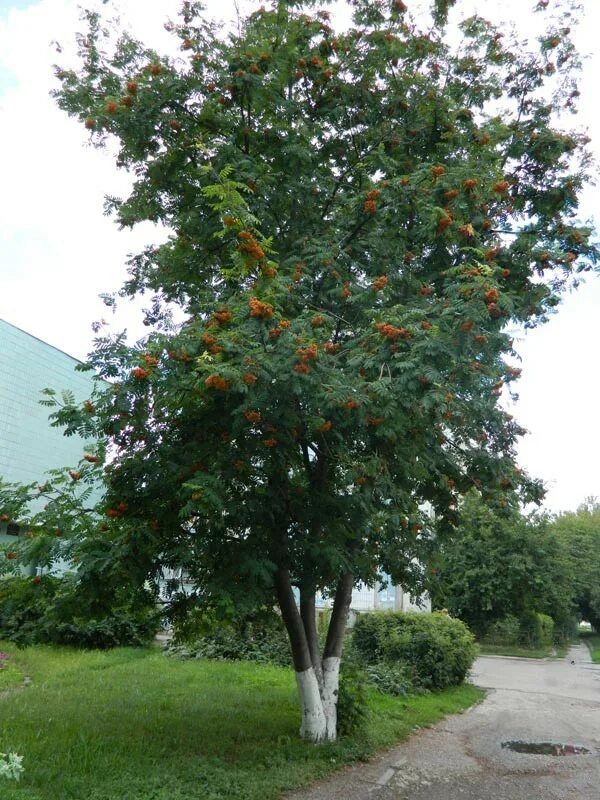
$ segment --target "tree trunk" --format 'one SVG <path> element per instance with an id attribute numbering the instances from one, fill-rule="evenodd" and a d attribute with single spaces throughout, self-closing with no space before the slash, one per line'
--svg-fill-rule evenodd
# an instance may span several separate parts
<path id="1" fill-rule="evenodd" d="M 314 591 L 302 591 L 299 610 L 295 600 L 288 570 L 279 570 L 275 576 L 275 587 L 282 615 L 290 640 L 302 715 L 300 734 L 302 738 L 315 743 L 335 740 L 337 733 L 337 704 L 339 689 L 339 673 L 343 641 L 353 585 L 353 576 L 348 573 L 340 580 L 336 594 L 323 658 L 321 658 L 316 626 Z"/>

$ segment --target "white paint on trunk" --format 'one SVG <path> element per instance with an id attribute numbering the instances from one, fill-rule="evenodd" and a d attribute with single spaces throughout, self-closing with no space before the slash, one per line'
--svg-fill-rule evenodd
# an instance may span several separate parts
<path id="1" fill-rule="evenodd" d="M 302 672 L 296 672 L 296 677 L 300 698 L 302 717 L 300 732 L 301 738 L 314 742 L 321 742 L 327 739 L 328 728 L 322 699 L 314 669 L 312 667 Z"/>
<path id="2" fill-rule="evenodd" d="M 323 677 L 322 700 L 326 723 L 326 739 L 329 741 L 335 741 L 337 733 L 337 708 L 339 685 L 340 657 L 328 657 L 323 660 Z"/>

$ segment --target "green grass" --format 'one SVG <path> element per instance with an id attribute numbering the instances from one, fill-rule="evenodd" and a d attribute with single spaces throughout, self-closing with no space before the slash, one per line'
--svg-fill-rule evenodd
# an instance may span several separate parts
<path id="1" fill-rule="evenodd" d="M 579 636 L 587 645 L 590 650 L 591 658 L 594 663 L 600 663 L 600 634 L 589 631 L 580 631 Z"/>
<path id="2" fill-rule="evenodd" d="M 255 664 L 172 660 L 155 649 L 120 649 L 108 652 L 84 652 L 39 646 L 19 651 L 7 645 L 0 648 L 9 652 L 20 680 L 0 696 L 0 751 L 15 751 L 24 756 L 25 773 L 19 784 L 4 781 L 0 791 L 1 800 L 259 800 L 273 800 L 284 792 L 321 778 L 348 762 L 365 759 L 377 750 L 407 737 L 418 726 L 428 726 L 449 713 L 459 712 L 482 699 L 482 691 L 468 684 L 436 694 L 404 699 L 390 698 L 374 692 L 370 696 L 371 715 L 366 733 L 332 744 L 316 747 L 297 740 L 299 723 L 294 676 L 289 670 Z M 23 675 L 32 676 L 32 684 L 21 689 Z"/>
<path id="3" fill-rule="evenodd" d="M 556 648 L 550 647 L 532 648 L 523 646 L 513 645 L 495 645 L 484 643 L 479 643 L 480 655 L 493 655 L 532 658 L 536 659 L 552 657 Z"/>

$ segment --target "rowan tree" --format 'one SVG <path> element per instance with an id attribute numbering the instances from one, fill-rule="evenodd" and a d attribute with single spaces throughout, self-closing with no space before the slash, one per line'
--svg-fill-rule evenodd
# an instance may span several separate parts
<path id="1" fill-rule="evenodd" d="M 585 135 L 560 128 L 553 111 L 576 107 L 575 55 L 564 20 L 549 20 L 549 32 L 529 49 L 477 15 L 461 23 L 461 44 L 445 32 L 450 1 L 434 2 L 433 21 L 420 28 L 402 1 L 355 0 L 352 26 L 340 31 L 318 3 L 280 1 L 247 15 L 236 34 L 223 35 L 195 2 L 184 2 L 180 18 L 168 26 L 181 48 L 178 58 L 158 54 L 124 33 L 116 43 L 97 15 L 89 12 L 77 70 L 59 69 L 58 104 L 86 126 L 94 143 L 117 145 L 117 163 L 134 178 L 129 197 L 107 199 L 107 210 L 126 228 L 150 220 L 168 227 L 169 240 L 133 256 L 122 296 L 151 295 L 147 321 L 154 331 L 135 348 L 122 338 L 100 338 L 88 364 L 113 385 L 80 407 L 68 403 L 57 411 L 56 422 L 98 437 L 111 455 L 108 465 L 84 463 L 82 481 L 103 470 L 107 487 L 95 536 L 82 530 L 69 541 L 80 562 L 140 581 L 157 580 L 164 566 L 184 567 L 197 589 L 188 599 L 175 593 L 172 608 L 277 602 L 289 634 L 301 700 L 303 737 L 316 741 L 335 738 L 338 673 L 351 590 L 360 580 L 371 584 L 383 572 L 411 587 L 419 577 L 418 556 L 428 539 L 430 514 L 435 512 L 438 532 L 453 524 L 458 496 L 476 486 L 488 502 L 540 497 L 541 488 L 514 465 L 519 426 L 498 404 L 499 394 L 518 377 L 509 326 L 539 324 L 557 303 L 560 291 L 595 255 L 588 228 L 575 217 L 588 163 Z M 315 625 L 316 594 L 333 597 L 331 622 L 322 653 Z M 70 516 L 63 495 L 45 511 Z M 177 328 L 167 313 L 174 304 L 186 317 Z"/>

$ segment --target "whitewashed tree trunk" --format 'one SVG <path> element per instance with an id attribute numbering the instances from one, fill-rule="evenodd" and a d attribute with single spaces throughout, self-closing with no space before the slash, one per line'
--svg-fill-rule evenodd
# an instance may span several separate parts
<path id="1" fill-rule="evenodd" d="M 301 738 L 317 743 L 327 740 L 328 727 L 323 702 L 314 668 L 311 668 L 302 672 L 296 672 L 296 677 L 300 699 L 302 720 L 300 731 Z"/>
<path id="2" fill-rule="evenodd" d="M 335 741 L 337 733 L 337 706 L 339 687 L 340 657 L 330 657 L 323 660 L 323 676 L 322 697 L 323 707 L 326 723 L 326 739 L 329 741 Z"/>

